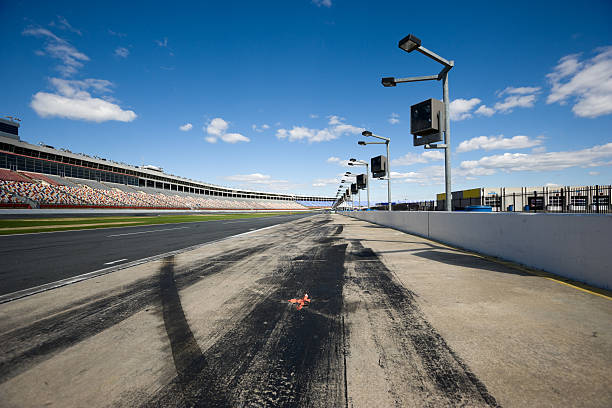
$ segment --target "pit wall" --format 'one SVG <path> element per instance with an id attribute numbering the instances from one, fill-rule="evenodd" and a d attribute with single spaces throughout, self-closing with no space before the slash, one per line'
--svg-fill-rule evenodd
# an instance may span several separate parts
<path id="1" fill-rule="evenodd" d="M 511 261 L 612 291 L 612 215 L 588 214 L 548 214 L 412 212 L 369 211 L 344 213 L 353 217 L 465 249 Z"/>

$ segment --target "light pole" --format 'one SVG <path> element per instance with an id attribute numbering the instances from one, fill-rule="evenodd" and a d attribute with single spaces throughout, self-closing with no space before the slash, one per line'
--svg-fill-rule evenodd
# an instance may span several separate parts
<path id="1" fill-rule="evenodd" d="M 392 211 L 391 196 L 391 191 L 390 178 L 391 180 L 390 164 L 389 149 L 390 139 L 382 136 L 375 135 L 370 131 L 363 131 L 361 135 L 368 137 L 374 137 L 385 141 L 383 142 L 371 142 L 359 141 L 358 143 L 359 145 L 376 144 L 385 144 L 387 153 L 386 158 L 387 156 L 387 169 L 386 167 L 387 172 L 388 190 L 388 211 Z"/>
<path id="2" fill-rule="evenodd" d="M 354 211 L 354 204 L 353 193 L 351 189 L 351 183 L 349 180 L 349 187 L 350 195 L 351 207 Z M 351 172 L 346 171 L 344 175 L 346 177 L 354 177 Z"/>
<path id="3" fill-rule="evenodd" d="M 370 209 L 370 203 L 369 182 L 369 166 L 367 162 L 359 160 L 354 159 L 356 158 L 351 158 L 347 164 L 351 166 L 356 165 L 365 165 L 366 167 L 366 183 L 367 195 L 368 209 Z"/>
<path id="4" fill-rule="evenodd" d="M 381 80 L 383 86 L 388 87 L 395 87 L 397 83 L 426 81 L 431 80 L 442 80 L 445 124 L 444 136 L 444 145 L 425 145 L 425 149 L 438 148 L 445 149 L 445 188 L 446 198 L 445 203 L 446 211 L 452 211 L 451 201 L 452 197 L 451 188 L 451 167 L 450 158 L 451 154 L 450 135 L 450 125 L 448 71 L 454 67 L 454 61 L 447 60 L 422 46 L 420 39 L 410 33 L 409 35 L 400 40 L 398 46 L 405 51 L 409 53 L 415 50 L 443 65 L 443 69 L 437 75 L 403 78 L 386 77 Z"/>

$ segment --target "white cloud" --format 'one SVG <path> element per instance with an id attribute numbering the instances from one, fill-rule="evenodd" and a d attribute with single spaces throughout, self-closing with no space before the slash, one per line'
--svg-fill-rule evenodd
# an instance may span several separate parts
<path id="1" fill-rule="evenodd" d="M 547 98 L 547 104 L 555 103 L 566 104 L 570 98 L 574 103 L 572 110 L 576 116 L 591 118 L 612 113 L 612 46 L 596 49 L 597 54 L 589 60 L 579 61 L 580 54 L 568 55 L 560 59 L 558 65 L 547 76 L 552 86 L 551 92 Z"/>
<path id="2" fill-rule="evenodd" d="M 490 175 L 495 173 L 500 170 L 506 172 L 533 171 L 554 171 L 561 170 L 573 167 L 594 167 L 612 165 L 612 143 L 607 143 L 589 148 L 575 151 L 567 151 L 529 154 L 523 153 L 505 153 L 500 155 L 486 156 L 478 160 L 467 161 L 463 161 L 458 170 L 461 175 Z"/>
<path id="3" fill-rule="evenodd" d="M 464 99 L 460 98 L 452 101 L 449 106 L 450 110 L 450 116 L 451 120 L 456 121 L 467 119 L 472 117 L 471 110 L 482 101 L 478 98 Z"/>
<path id="4" fill-rule="evenodd" d="M 311 114 L 308 116 L 312 119 L 318 118 L 319 116 L 315 114 Z"/>
<path id="5" fill-rule="evenodd" d="M 53 58 L 61 60 L 62 64 L 56 67 L 63 76 L 67 77 L 76 73 L 78 69 L 82 67 L 83 63 L 90 60 L 88 56 L 80 52 L 67 41 L 57 36 L 50 31 L 44 28 L 28 28 L 22 32 L 23 35 L 44 38 L 46 42 L 44 47 L 44 51 L 40 51 L 36 54 L 43 55 L 48 55 Z"/>
<path id="6" fill-rule="evenodd" d="M 496 93 L 499 98 L 506 95 L 505 100 L 497 102 L 492 108 L 482 103 L 475 111 L 471 111 L 481 102 L 479 98 L 465 99 L 459 99 L 452 101 L 450 105 L 451 119 L 457 121 L 471 118 L 473 114 L 489 117 L 497 112 L 506 113 L 510 113 L 514 108 L 521 107 L 533 107 L 541 88 L 539 87 L 532 87 L 525 86 L 521 87 L 507 87 L 503 90 Z"/>
<path id="7" fill-rule="evenodd" d="M 193 126 L 191 123 L 187 123 L 179 127 L 180 130 L 185 132 L 190 130 L 194 127 Z"/>
<path id="8" fill-rule="evenodd" d="M 316 6 L 321 7 L 321 6 L 329 8 L 332 6 L 332 1 L 330 0 L 312 0 L 312 1 Z"/>
<path id="9" fill-rule="evenodd" d="M 345 119 L 346 118 L 342 118 L 336 115 L 332 115 L 328 117 L 329 119 L 328 125 L 338 125 L 342 123 Z"/>
<path id="10" fill-rule="evenodd" d="M 542 89 L 539 87 L 508 87 L 503 90 L 497 93 L 497 96 L 500 97 L 506 94 L 511 95 L 520 95 L 533 94 L 537 93 Z"/>
<path id="11" fill-rule="evenodd" d="M 427 150 L 420 155 L 430 161 L 441 160 L 445 159 L 444 158 L 444 154 L 442 151 L 438 150 Z"/>
<path id="12" fill-rule="evenodd" d="M 237 133 L 226 133 L 229 126 L 229 123 L 221 118 L 213 118 L 204 129 L 209 135 L 205 140 L 210 143 L 216 143 L 218 138 L 227 143 L 233 144 L 239 142 L 248 142 L 251 140 L 249 138 L 241 134 Z"/>
<path id="13" fill-rule="evenodd" d="M 114 31 L 110 29 L 107 30 L 110 35 L 116 36 L 120 38 L 123 38 L 127 36 L 125 33 L 117 32 Z"/>
<path id="14" fill-rule="evenodd" d="M 396 182 L 413 183 L 423 185 L 430 185 L 439 184 L 444 181 L 444 166 L 439 166 L 430 166 L 417 171 L 413 171 L 404 173 L 391 171 L 391 179 L 392 183 Z"/>
<path id="15" fill-rule="evenodd" d="M 40 117 L 59 117 L 71 119 L 99 122 L 114 120 L 124 122 L 132 122 L 137 116 L 132 110 L 123 110 L 117 105 L 108 100 L 92 97 L 87 90 L 92 89 L 97 92 L 104 93 L 109 92 L 113 84 L 109 81 L 97 79 L 73 80 L 68 80 L 56 78 L 51 78 L 51 83 L 56 89 L 58 93 L 39 92 L 34 95 L 30 105 Z"/>
<path id="16" fill-rule="evenodd" d="M 267 124 L 264 124 L 259 127 L 255 124 L 253 124 L 252 127 L 253 130 L 260 133 L 264 131 L 265 130 L 269 129 L 271 127 Z"/>
<path id="17" fill-rule="evenodd" d="M 341 181 L 341 177 L 336 177 L 338 178 L 321 179 L 317 179 L 313 181 L 312 186 L 315 187 L 323 187 L 329 185 L 338 185 Z"/>
<path id="18" fill-rule="evenodd" d="M 249 142 L 250 140 L 249 138 L 241 134 L 237 133 L 225 133 L 220 136 L 221 140 L 225 141 L 224 142 L 233 144 L 239 142 Z"/>
<path id="19" fill-rule="evenodd" d="M 409 153 L 399 158 L 391 160 L 391 166 L 407 166 L 415 164 L 423 163 L 427 163 L 431 161 L 444 160 L 444 155 L 441 151 L 433 150 L 428 150 L 420 154 Z"/>
<path id="20" fill-rule="evenodd" d="M 239 174 L 225 177 L 226 180 L 236 182 L 243 186 L 266 186 L 281 190 L 286 190 L 292 187 L 287 180 L 278 180 L 274 179 L 269 175 L 258 173 L 253 173 L 251 174 Z"/>
<path id="21" fill-rule="evenodd" d="M 492 116 L 495 113 L 495 109 L 488 107 L 487 106 L 483 104 L 474 112 L 475 114 L 488 117 Z"/>
<path id="22" fill-rule="evenodd" d="M 346 167 L 352 167 L 348 165 L 349 161 L 347 160 L 343 160 L 337 157 L 331 156 L 333 157 L 329 157 L 326 161 L 329 163 L 335 163 L 341 166 Z"/>
<path id="23" fill-rule="evenodd" d="M 123 58 L 127 58 L 129 54 L 130 53 L 128 49 L 124 47 L 117 47 L 114 52 L 115 56 Z"/>
<path id="24" fill-rule="evenodd" d="M 283 129 L 278 129 L 276 135 L 277 139 L 287 139 L 292 142 L 302 140 L 306 140 L 310 143 L 315 142 L 320 142 L 333 140 L 338 138 L 345 134 L 360 134 L 365 129 L 348 124 L 342 122 L 346 119 L 333 115 L 329 117 L 329 127 L 322 129 L 315 129 L 299 126 L 294 126 L 291 130 Z"/>
<path id="25" fill-rule="evenodd" d="M 167 48 L 168 44 L 168 40 L 165 36 L 163 40 L 155 40 L 156 44 L 161 47 L 166 48 Z"/>
<path id="26" fill-rule="evenodd" d="M 499 112 L 506 113 L 510 113 L 514 108 L 518 107 L 522 107 L 526 108 L 529 107 L 533 107 L 536 99 L 535 93 L 530 95 L 514 95 L 508 96 L 503 102 L 498 102 L 494 105 L 494 109 Z"/>
<path id="27" fill-rule="evenodd" d="M 390 118 L 389 116 L 388 122 L 391 124 L 396 124 L 400 122 L 399 118 L 399 114 L 395 113 L 391 113 Z"/>
<path id="28" fill-rule="evenodd" d="M 206 132 L 211 135 L 215 136 L 219 136 L 224 133 L 228 128 L 229 124 L 224 120 L 221 118 L 215 118 L 210 121 L 206 128 Z"/>
<path id="29" fill-rule="evenodd" d="M 504 138 L 502 134 L 497 136 L 481 136 L 460 142 L 456 152 L 465 152 L 479 149 L 488 150 L 507 149 L 505 150 L 522 149 L 541 145 L 544 142 L 540 139 L 531 139 L 527 136 L 519 135 L 508 138 Z"/>
<path id="30" fill-rule="evenodd" d="M 82 35 L 81 31 L 75 28 L 68 22 L 66 18 L 63 17 L 58 15 L 57 17 L 57 21 L 52 21 L 49 25 L 53 27 L 57 27 L 63 30 L 67 30 L 75 33 L 79 35 L 79 36 L 83 36 Z"/>
<path id="31" fill-rule="evenodd" d="M 593 176 L 599 175 L 601 173 L 597 171 L 591 171 L 587 173 L 590 175 Z"/>

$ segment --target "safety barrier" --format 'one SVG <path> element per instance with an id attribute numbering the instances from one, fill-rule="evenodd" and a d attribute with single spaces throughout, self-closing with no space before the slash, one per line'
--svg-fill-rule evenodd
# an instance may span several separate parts
<path id="1" fill-rule="evenodd" d="M 598 214 L 536 214 L 514 213 L 404 212 L 369 211 L 346 213 L 353 217 L 465 249 L 511 261 L 605 289 L 612 290 L 612 271 L 609 253 L 612 246 L 612 215 Z"/>

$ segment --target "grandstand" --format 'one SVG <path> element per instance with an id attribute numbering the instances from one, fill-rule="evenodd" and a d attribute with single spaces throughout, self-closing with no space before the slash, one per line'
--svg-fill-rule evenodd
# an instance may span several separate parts
<path id="1" fill-rule="evenodd" d="M 17 137 L 0 136 L 0 207 L 58 208 L 117 208 L 150 209 L 219 210 L 306 210 L 328 208 L 335 202 L 333 197 L 293 195 L 236 189 L 206 183 L 164 173 L 162 169 L 149 166 L 135 166 L 81 154 L 76 154 L 64 149 L 56 149 L 45 144 L 33 145 L 22 141 Z"/>

